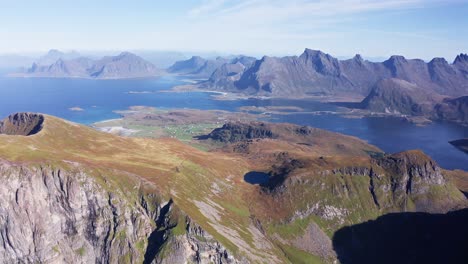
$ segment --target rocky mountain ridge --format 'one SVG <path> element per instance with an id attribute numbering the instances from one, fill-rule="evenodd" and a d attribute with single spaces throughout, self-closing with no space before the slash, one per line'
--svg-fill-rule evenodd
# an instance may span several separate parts
<path id="1" fill-rule="evenodd" d="M 230 76 L 219 76 L 201 85 L 209 88 L 216 88 L 232 92 L 240 92 L 253 95 L 284 96 L 297 96 L 318 95 L 355 94 L 366 96 L 374 85 L 380 80 L 390 78 L 401 79 L 415 84 L 429 91 L 448 96 L 460 96 L 468 93 L 467 58 L 466 54 L 459 54 L 451 65 L 444 58 L 435 58 L 427 63 L 419 59 L 407 59 L 402 56 L 392 56 L 382 63 L 366 61 L 359 54 L 348 60 L 338 60 L 330 55 L 317 50 L 307 49 L 299 56 L 280 57 L 264 57 L 245 69 L 240 76 L 224 87 L 212 84 Z"/>

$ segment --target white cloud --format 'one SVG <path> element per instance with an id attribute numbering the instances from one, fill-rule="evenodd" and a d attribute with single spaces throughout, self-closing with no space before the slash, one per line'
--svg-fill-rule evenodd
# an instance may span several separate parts
<path id="1" fill-rule="evenodd" d="M 239 1 L 229 0 L 213 0 L 205 2 L 201 5 L 188 12 L 195 17 L 200 16 L 221 16 L 244 17 L 249 17 L 252 19 L 260 19 L 255 15 L 262 15 L 262 18 L 267 17 L 275 17 L 279 19 L 302 16 L 333 16 L 343 14 L 351 14 L 363 12 L 415 7 L 424 5 L 435 1 L 411 0 L 328 0 L 293 0 L 289 1 L 271 0 L 243 0 Z"/>

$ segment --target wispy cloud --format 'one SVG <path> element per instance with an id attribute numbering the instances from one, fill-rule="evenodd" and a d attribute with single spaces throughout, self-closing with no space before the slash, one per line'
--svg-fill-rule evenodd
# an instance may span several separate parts
<path id="1" fill-rule="evenodd" d="M 209 13 L 214 12 L 222 8 L 226 2 L 229 2 L 226 0 L 204 0 L 201 5 L 198 6 L 190 10 L 189 11 L 189 16 L 194 17 L 200 16 Z"/>
<path id="2" fill-rule="evenodd" d="M 253 19 L 261 19 L 274 16 L 280 18 L 303 16 L 334 16 L 342 14 L 351 14 L 365 12 L 386 10 L 408 8 L 413 8 L 426 5 L 435 2 L 442 2 L 439 0 L 342 0 L 295 0 L 290 1 L 270 0 L 242 0 L 238 1 L 230 0 L 211 0 L 202 2 L 203 4 L 189 11 L 189 14 L 193 16 L 217 16 L 222 15 L 241 16 L 261 14 L 263 17 L 250 17 Z"/>
<path id="3" fill-rule="evenodd" d="M 232 46 L 243 48 L 255 45 L 251 43 L 260 43 L 259 48 L 274 47 L 279 53 L 293 46 L 298 51 L 299 46 L 317 48 L 326 46 L 331 48 L 338 47 L 337 42 L 344 42 L 344 36 L 350 37 L 349 29 L 355 32 L 366 32 L 366 20 L 371 13 L 380 14 L 389 12 L 412 11 L 440 5 L 446 5 L 456 3 L 462 0 L 287 0 L 212 0 L 205 1 L 200 5 L 189 11 L 189 19 L 186 26 L 208 45 L 228 43 Z M 407 32 L 403 31 L 396 35 L 394 28 L 387 35 L 383 28 L 376 36 L 386 35 L 387 39 L 398 38 L 419 39 L 426 42 L 432 36 L 426 36 L 417 32 Z M 349 28 L 349 24 L 356 24 L 356 21 L 360 21 L 360 25 L 365 28 Z M 361 36 L 350 36 L 357 40 Z"/>

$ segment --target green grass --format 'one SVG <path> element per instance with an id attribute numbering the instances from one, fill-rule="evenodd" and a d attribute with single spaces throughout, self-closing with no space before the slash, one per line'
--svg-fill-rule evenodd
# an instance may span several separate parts
<path id="1" fill-rule="evenodd" d="M 294 264 L 323 264 L 322 260 L 317 256 L 313 255 L 309 253 L 293 247 L 285 245 L 281 245 L 281 247 L 287 258 Z"/>
<path id="2" fill-rule="evenodd" d="M 162 128 L 165 134 L 171 137 L 176 138 L 182 141 L 191 141 L 195 135 L 196 136 L 206 134 L 210 132 L 214 129 L 220 126 L 216 124 L 189 124 L 187 125 L 174 125 L 166 126 Z"/>
<path id="3" fill-rule="evenodd" d="M 184 220 L 185 217 L 179 215 L 175 217 L 179 218 L 177 220 L 177 225 L 173 228 L 171 230 L 172 234 L 176 236 L 186 235 L 186 224 Z"/>
<path id="4" fill-rule="evenodd" d="M 295 238 L 295 237 L 303 235 L 308 226 L 310 222 L 310 218 L 304 218 L 302 219 L 298 219 L 290 223 L 284 224 L 272 224 L 267 228 L 269 233 L 275 233 L 279 235 L 283 238 L 288 239 Z"/>
<path id="5" fill-rule="evenodd" d="M 250 213 L 247 207 L 238 207 L 231 204 L 227 202 L 220 202 L 220 204 L 223 208 L 227 209 L 236 214 L 243 217 L 249 217 L 250 215 Z"/>
<path id="6" fill-rule="evenodd" d="M 86 251 L 84 247 L 82 247 L 80 248 L 76 250 L 75 249 L 75 253 L 79 255 L 80 256 L 85 256 L 83 255 L 87 252 Z"/>
<path id="7" fill-rule="evenodd" d="M 139 252 L 140 252 L 143 256 L 146 250 L 147 244 L 147 239 L 145 238 L 143 239 L 141 239 L 137 242 L 136 242 L 135 246 Z"/>
<path id="8" fill-rule="evenodd" d="M 57 253 L 61 253 L 60 252 L 58 245 L 57 245 L 53 247 L 52 250 Z"/>

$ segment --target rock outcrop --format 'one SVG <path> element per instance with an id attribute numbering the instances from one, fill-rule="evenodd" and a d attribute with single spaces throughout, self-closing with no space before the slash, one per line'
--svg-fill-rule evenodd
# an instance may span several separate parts
<path id="1" fill-rule="evenodd" d="M 0 134 L 29 136 L 38 133 L 41 129 L 44 121 L 44 117 L 40 114 L 30 113 L 17 113 L 11 115 L 0 122 Z"/>
<path id="2" fill-rule="evenodd" d="M 463 151 L 468 154 L 468 138 L 464 138 L 466 139 L 461 139 L 455 140 L 448 142 L 451 144 L 462 151 Z"/>

